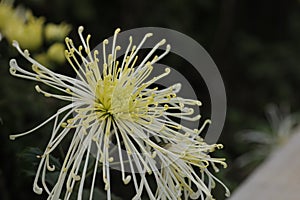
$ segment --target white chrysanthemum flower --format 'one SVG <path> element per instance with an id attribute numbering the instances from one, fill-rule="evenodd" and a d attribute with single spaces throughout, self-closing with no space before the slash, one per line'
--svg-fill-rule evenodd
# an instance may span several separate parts
<path id="1" fill-rule="evenodd" d="M 208 154 L 220 145 L 208 145 L 198 136 L 202 130 L 210 121 L 206 120 L 200 129 L 190 129 L 171 119 L 194 121 L 200 120 L 200 115 L 194 116 L 192 106 L 201 106 L 201 101 L 181 98 L 176 96 L 180 89 L 180 84 L 176 84 L 164 89 L 156 87 L 151 87 L 156 81 L 170 74 L 170 69 L 166 68 L 164 73 L 156 77 L 150 77 L 154 65 L 170 51 L 170 45 L 166 45 L 166 50 L 160 55 L 154 55 L 157 49 L 166 43 L 164 39 L 159 42 L 139 64 L 137 64 L 137 55 L 143 44 L 152 34 L 146 34 L 138 46 L 134 46 L 131 36 L 122 62 L 117 61 L 117 52 L 121 47 L 115 44 L 119 29 L 115 31 L 112 46 L 112 51 L 108 56 L 105 50 L 109 40 L 103 40 L 103 66 L 99 66 L 98 50 L 91 51 L 89 45 L 90 34 L 85 41 L 82 33 L 84 27 L 79 27 L 78 31 L 83 46 L 75 47 L 71 39 L 66 38 L 67 49 L 64 54 L 77 75 L 77 79 L 53 72 L 30 57 L 28 50 L 21 50 L 17 42 L 12 43 L 16 48 L 32 65 L 32 72 L 19 67 L 15 59 L 10 60 L 10 71 L 12 75 L 40 82 L 59 91 L 57 94 L 47 92 L 36 85 L 36 91 L 48 97 L 53 97 L 70 103 L 61 108 L 44 122 L 31 130 L 23 133 L 9 136 L 13 139 L 31 133 L 52 120 L 54 120 L 53 130 L 48 144 L 43 154 L 39 156 L 40 160 L 33 186 L 34 192 L 41 194 L 44 189 L 48 194 L 48 199 L 56 200 L 60 198 L 69 199 L 75 186 L 78 186 L 78 199 L 82 199 L 83 189 L 87 187 L 90 188 L 90 200 L 93 196 L 93 191 L 98 174 L 97 169 L 101 168 L 102 177 L 107 193 L 107 199 L 111 198 L 110 168 L 115 165 L 119 166 L 124 184 L 133 182 L 136 194 L 132 199 L 140 199 L 143 192 L 147 193 L 150 199 L 165 199 L 212 198 L 211 191 L 216 179 L 207 169 L 210 164 L 216 169 L 215 162 L 225 166 L 224 159 L 211 158 Z M 61 142 L 67 135 L 71 135 L 72 138 L 59 175 L 54 187 L 50 188 L 46 182 L 46 175 L 48 171 L 55 171 L 55 166 L 50 163 L 50 156 Z M 150 174 L 156 179 L 157 188 L 153 189 L 147 181 Z M 92 167 L 91 182 L 86 181 L 88 172 Z M 200 168 L 200 173 L 195 172 L 193 167 Z"/>

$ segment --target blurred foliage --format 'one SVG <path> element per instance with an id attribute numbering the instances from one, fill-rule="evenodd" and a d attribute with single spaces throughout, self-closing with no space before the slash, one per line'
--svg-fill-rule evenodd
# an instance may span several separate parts
<path id="1" fill-rule="evenodd" d="M 231 0 L 202 0 L 186 1 L 182 0 L 146 1 L 133 0 L 129 1 L 118 0 L 114 1 L 78 0 L 54 0 L 50 1 L 42 0 L 20 0 L 12 4 L 8 13 L 0 9 L 0 31 L 4 38 L 0 43 L 0 80 L 1 84 L 0 97 L 0 155 L 2 160 L 0 164 L 0 199 L 4 200 L 33 199 L 45 199 L 32 193 L 32 183 L 33 179 L 30 173 L 24 176 L 24 170 L 35 170 L 36 166 L 33 161 L 28 162 L 24 157 L 30 157 L 27 150 L 27 156 L 18 157 L 19 152 L 26 152 L 26 147 L 32 146 L 36 148 L 43 149 L 50 135 L 51 125 L 46 126 L 31 135 L 17 140 L 13 142 L 8 139 L 9 134 L 19 132 L 33 127 L 55 112 L 61 102 L 43 97 L 35 93 L 34 88 L 35 83 L 14 78 L 8 72 L 9 59 L 18 55 L 11 45 L 11 37 L 14 31 L 5 31 L 5 26 L 15 29 L 33 24 L 42 28 L 38 29 L 42 38 L 40 43 L 37 36 L 31 39 L 34 34 L 25 31 L 38 30 L 35 28 L 24 29 L 20 38 L 26 40 L 36 59 L 62 73 L 71 73 L 70 68 L 65 67 L 60 56 L 55 56 L 55 52 L 61 52 L 62 38 L 70 31 L 68 23 L 73 25 L 74 29 L 70 34 L 72 38 L 76 33 L 76 26 L 83 25 L 92 35 L 91 46 L 94 46 L 105 38 L 110 36 L 115 28 L 119 27 L 123 30 L 139 27 L 150 26 L 156 26 L 174 29 L 192 37 L 202 45 L 210 54 L 220 70 L 227 90 L 228 106 L 227 120 L 220 140 L 225 146 L 222 152 L 215 152 L 227 158 L 229 167 L 216 175 L 234 190 L 251 171 L 254 167 L 249 170 L 239 168 L 235 161 L 240 156 L 254 149 L 252 144 L 245 144 L 239 137 L 241 130 L 249 129 L 258 130 L 269 130 L 269 124 L 265 121 L 264 108 L 271 102 L 278 104 L 290 105 L 291 114 L 300 110 L 300 97 L 298 90 L 300 79 L 300 14 L 300 2 L 296 0 L 285 1 L 281 0 L 247 0 L 243 1 Z M 37 149 L 31 149 L 31 156 L 32 160 L 39 153 Z M 223 191 L 215 191 L 218 200 L 223 198 Z M 96 190 L 95 197 L 105 197 L 101 190 Z M 18 9 L 17 17 L 6 17 L 11 14 Z M 119 196 L 123 196 L 128 190 L 117 191 Z M 15 26 L 21 21 L 23 25 Z"/>

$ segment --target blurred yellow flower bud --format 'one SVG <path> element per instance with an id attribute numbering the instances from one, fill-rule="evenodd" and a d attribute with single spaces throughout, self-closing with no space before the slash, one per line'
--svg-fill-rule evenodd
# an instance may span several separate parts
<path id="1" fill-rule="evenodd" d="M 45 53 L 39 53 L 41 54 L 36 54 L 33 56 L 35 60 L 36 60 L 41 64 L 48 67 L 48 68 L 52 68 L 50 67 L 51 65 L 51 63 L 49 59 L 47 54 Z"/>
<path id="2" fill-rule="evenodd" d="M 30 50 L 35 50 L 39 48 L 42 44 L 43 40 L 42 35 L 44 20 L 43 18 L 36 18 L 30 13 L 32 12 L 27 12 L 27 21 L 25 22 L 17 18 L 16 18 L 9 20 L 10 22 L 9 26 L 6 26 L 3 32 L 6 38 L 11 42 L 14 40 L 18 41 L 22 47 L 22 48 Z"/>
<path id="3" fill-rule="evenodd" d="M 1 1 L 0 6 L 0 31 L 4 31 L 3 30 L 8 23 L 9 25 L 9 21 L 13 18 L 15 18 L 14 14 L 14 10 L 13 10 L 12 6 L 6 3 L 2 3 Z"/>
<path id="4" fill-rule="evenodd" d="M 65 58 L 65 53 L 64 55 L 65 48 L 64 44 L 60 43 L 54 43 L 54 44 L 50 46 L 47 52 L 47 55 L 50 60 L 60 64 L 64 63 L 66 59 Z"/>
<path id="5" fill-rule="evenodd" d="M 45 26 L 45 37 L 47 41 L 64 41 L 64 38 L 68 35 L 71 30 L 71 26 L 69 24 L 63 23 L 59 24 L 59 25 L 51 23 L 50 23 Z"/>

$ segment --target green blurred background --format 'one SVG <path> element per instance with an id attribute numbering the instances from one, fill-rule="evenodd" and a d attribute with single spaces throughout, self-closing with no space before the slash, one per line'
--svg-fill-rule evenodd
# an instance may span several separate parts
<path id="1" fill-rule="evenodd" d="M 215 156 L 225 156 L 229 165 L 227 169 L 222 169 L 218 176 L 233 191 L 252 171 L 263 159 L 250 158 L 256 162 L 242 168 L 235 160 L 242 155 L 253 150 L 257 146 L 250 144 L 246 144 L 237 136 L 240 132 L 249 129 L 271 132 L 270 125 L 266 119 L 265 109 L 271 102 L 289 109 L 291 113 L 297 113 L 300 108 L 300 95 L 298 91 L 300 80 L 300 0 L 246 0 L 242 1 L 232 0 L 193 0 L 189 1 L 179 0 L 145 1 L 137 0 L 128 1 L 64 0 L 26 0 L 15 2 L 14 5 L 21 5 L 32 10 L 34 16 L 45 16 L 45 22 L 59 23 L 63 21 L 72 25 L 73 28 L 69 35 L 73 38 L 77 38 L 77 27 L 82 24 L 92 36 L 91 46 L 95 45 L 107 37 L 111 36 L 114 30 L 119 27 L 123 30 L 140 27 L 151 26 L 163 27 L 173 29 L 188 35 L 200 43 L 209 53 L 217 65 L 225 83 L 228 101 L 227 118 L 223 132 L 219 142 L 224 144 L 225 148 Z M 33 155 L 34 150 L 26 147 L 38 147 L 43 149 L 47 141 L 51 128 L 50 124 L 29 136 L 13 141 L 8 140 L 9 134 L 23 131 L 33 127 L 53 113 L 62 104 L 56 100 L 45 98 L 34 90 L 35 83 L 28 81 L 14 78 L 9 73 L 9 58 L 18 56 L 16 52 L 5 39 L 0 44 L 0 151 L 0 199 L 5 200 L 34 199 L 42 199 L 46 197 L 35 195 L 32 191 L 33 174 L 37 161 Z M 56 71 L 69 73 L 65 63 L 55 68 Z M 223 190 L 217 187 L 215 194 L 218 199 L 224 199 Z"/>

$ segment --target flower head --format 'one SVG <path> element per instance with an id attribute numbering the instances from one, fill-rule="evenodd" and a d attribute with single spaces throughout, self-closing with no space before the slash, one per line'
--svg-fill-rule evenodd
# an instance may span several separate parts
<path id="1" fill-rule="evenodd" d="M 71 26 L 70 25 L 63 22 L 60 24 L 56 24 L 50 23 L 45 26 L 45 38 L 50 41 L 63 41 L 64 39 L 68 34 L 71 30 Z"/>
<path id="2" fill-rule="evenodd" d="M 2 1 L 0 3 L 0 31 L 3 31 L 4 28 L 9 25 L 10 20 L 13 18 L 13 19 L 16 18 L 16 14 L 15 16 L 14 11 L 11 4 L 10 4 L 6 2 Z"/>
<path id="3" fill-rule="evenodd" d="M 34 183 L 34 191 L 39 194 L 44 190 L 49 194 L 48 199 L 58 199 L 63 197 L 68 200 L 77 182 L 78 187 L 78 199 L 82 199 L 82 192 L 85 187 L 90 187 L 90 199 L 92 199 L 93 191 L 98 174 L 97 169 L 101 168 L 102 177 L 107 193 L 107 198 L 110 199 L 111 195 L 110 168 L 118 165 L 124 185 L 133 182 L 136 193 L 133 199 L 140 199 L 144 190 L 148 195 L 150 199 L 207 198 L 212 198 L 211 189 L 214 185 L 215 180 L 220 181 L 211 174 L 207 167 L 211 164 L 216 171 L 215 163 L 219 163 L 225 166 L 224 159 L 213 158 L 207 154 L 222 146 L 216 144 L 210 145 L 204 142 L 199 135 L 203 128 L 211 122 L 207 119 L 200 129 L 192 129 L 182 125 L 174 119 L 196 121 L 200 119 L 200 115 L 195 115 L 192 106 L 201 106 L 201 101 L 183 98 L 176 96 L 180 89 L 180 84 L 175 84 L 163 89 L 153 86 L 156 81 L 170 74 L 170 69 L 166 68 L 162 74 L 151 78 L 152 66 L 170 52 L 170 45 L 163 39 L 154 46 L 142 61 L 138 62 L 138 53 L 145 41 L 153 35 L 150 33 L 146 34 L 140 43 L 136 46 L 130 36 L 122 62 L 117 60 L 117 54 L 121 47 L 117 45 L 117 36 L 120 30 L 116 30 L 113 38 L 111 53 L 107 53 L 106 49 L 109 43 L 107 39 L 103 41 L 102 54 L 102 60 L 98 50 L 91 51 L 89 46 L 90 34 L 84 39 L 82 26 L 78 30 L 82 45 L 76 48 L 71 39 L 66 38 L 67 49 L 64 54 L 78 77 L 74 78 L 53 72 L 30 57 L 28 50 L 22 50 L 17 42 L 12 43 L 17 49 L 32 65 L 32 73 L 18 66 L 16 60 L 12 59 L 10 63 L 10 71 L 12 75 L 40 82 L 57 90 L 58 94 L 48 92 L 37 85 L 36 90 L 46 96 L 55 98 L 69 102 L 44 122 L 32 130 L 19 134 L 9 136 L 13 139 L 31 133 L 53 119 L 54 124 L 50 139 L 43 155 L 39 155 L 40 161 Z M 72 136 L 58 179 L 54 187 L 50 188 L 45 182 L 47 171 L 55 171 L 55 166 L 50 163 L 49 157 L 68 134 Z M 150 175 L 154 177 L 157 185 L 156 189 L 149 186 L 148 179 Z M 91 182 L 86 182 L 87 170 L 93 168 Z M 159 55 L 156 55 L 156 50 L 165 45 L 165 51 Z M 200 173 L 195 172 L 193 167 L 199 167 Z"/>
<path id="4" fill-rule="evenodd" d="M 57 43 L 52 44 L 47 51 L 47 56 L 48 54 L 49 59 L 53 61 L 61 64 L 65 62 L 65 58 L 64 53 L 65 48 L 63 44 L 64 43 L 60 43 L 56 42 Z"/>
<path id="5" fill-rule="evenodd" d="M 261 129 L 257 130 L 244 130 L 239 133 L 237 138 L 246 144 L 254 148 L 236 159 L 236 162 L 239 167 L 252 167 L 260 163 L 270 155 L 272 151 L 276 149 L 285 145 L 291 137 L 296 131 L 297 126 L 299 125 L 298 118 L 298 114 L 290 113 L 286 107 L 282 107 L 275 104 L 271 104 L 266 107 L 266 117 L 269 123 Z"/>
<path id="6" fill-rule="evenodd" d="M 9 19 L 9 25 L 7 24 L 3 30 L 3 34 L 4 33 L 6 38 L 10 41 L 17 40 L 26 48 L 27 48 L 31 50 L 36 50 L 41 47 L 41 46 L 43 42 L 43 27 L 45 19 L 41 17 L 37 18 L 36 17 L 32 15 L 31 11 L 28 10 L 25 14 L 22 14 L 25 16 L 19 16 L 15 13 L 16 16 Z"/>

